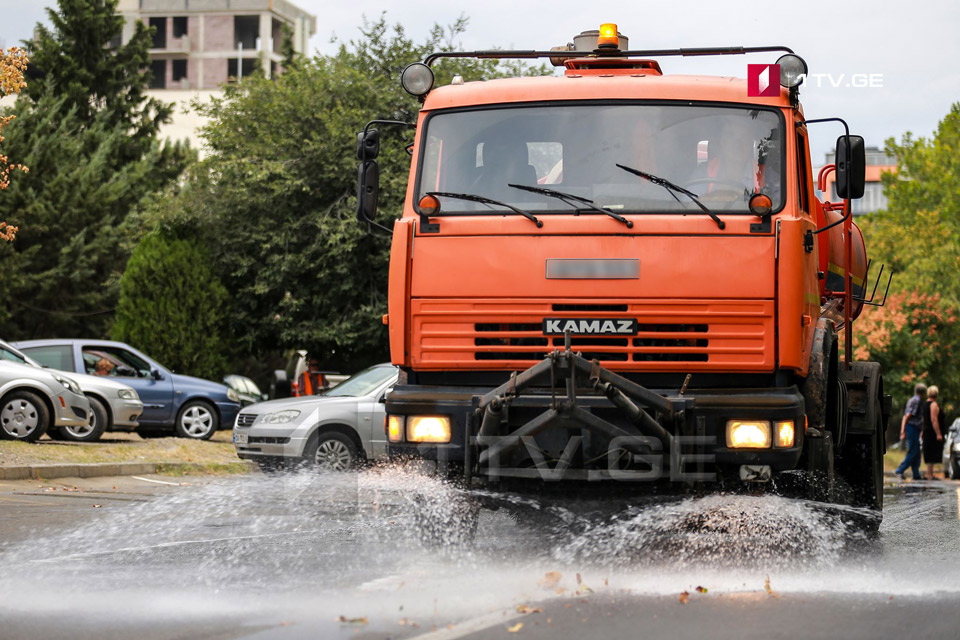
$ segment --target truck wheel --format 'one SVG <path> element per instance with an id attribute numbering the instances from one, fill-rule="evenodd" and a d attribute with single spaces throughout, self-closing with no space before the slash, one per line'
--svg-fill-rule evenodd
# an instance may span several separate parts
<path id="1" fill-rule="evenodd" d="M 10 439 L 31 442 L 38 440 L 48 429 L 51 425 L 52 420 L 46 405 L 36 394 L 28 391 L 15 391 L 4 398 L 0 406 L 0 435 Z"/>
<path id="2" fill-rule="evenodd" d="M 882 434 L 882 421 L 880 403 L 875 400 L 877 421 L 871 434 L 852 434 L 848 436 L 841 463 L 841 473 L 851 492 L 851 502 L 853 506 L 868 508 L 879 512 L 883 505 L 883 452 L 881 440 Z"/>
<path id="3" fill-rule="evenodd" d="M 60 438 L 70 441 L 79 442 L 94 442 L 100 439 L 105 430 L 109 427 L 109 415 L 106 409 L 100 400 L 90 397 L 89 400 L 91 410 L 90 415 L 90 420 L 87 425 L 72 427 L 63 427 L 58 430 Z"/>

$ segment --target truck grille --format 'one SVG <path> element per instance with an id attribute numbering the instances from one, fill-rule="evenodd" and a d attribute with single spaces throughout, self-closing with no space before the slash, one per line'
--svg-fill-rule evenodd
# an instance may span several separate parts
<path id="1" fill-rule="evenodd" d="M 474 301 L 469 302 L 413 301 L 414 336 L 412 353 L 414 365 L 423 369 L 466 368 L 471 361 L 474 368 L 501 369 L 525 368 L 564 346 L 564 337 L 543 334 L 543 318 L 620 318 L 638 320 L 638 332 L 634 335 L 571 335 L 571 348 L 589 359 L 595 359 L 621 370 L 645 371 L 668 370 L 691 371 L 716 369 L 752 371 L 769 370 L 774 366 L 773 301 L 651 301 L 632 303 L 584 303 L 576 301 L 557 303 Z"/>
<path id="2" fill-rule="evenodd" d="M 255 422 L 257 418 L 257 414 L 247 413 L 241 413 L 237 415 L 236 424 L 237 427 L 248 427 L 252 426 Z"/>

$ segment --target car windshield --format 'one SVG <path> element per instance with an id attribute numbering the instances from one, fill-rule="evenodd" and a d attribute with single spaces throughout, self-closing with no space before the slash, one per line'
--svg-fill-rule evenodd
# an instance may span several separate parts
<path id="1" fill-rule="evenodd" d="M 782 118 L 775 110 L 740 107 L 650 104 L 616 105 L 582 105 L 521 107 L 437 113 L 428 119 L 418 187 L 419 197 L 432 192 L 471 194 L 497 200 L 528 212 L 566 212 L 575 209 L 551 197 L 509 185 L 546 187 L 592 201 L 594 205 L 619 213 L 698 212 L 696 203 L 659 183 L 641 179 L 622 167 L 633 168 L 689 190 L 710 209 L 727 213 L 749 213 L 749 197 L 759 191 L 771 197 L 774 212 L 783 205 L 784 195 L 781 183 L 784 165 Z M 499 209 L 495 206 L 440 196 L 442 213 L 481 213 Z"/>
<path id="2" fill-rule="evenodd" d="M 324 396 L 345 397 L 343 396 L 357 397 L 367 395 L 374 391 L 386 382 L 397 375 L 397 368 L 390 366 L 374 366 L 352 376 L 325 393 Z"/>
<path id="3" fill-rule="evenodd" d="M 42 367 L 39 364 L 16 351 L 4 345 L 0 345 L 0 359 L 11 361 L 22 364 L 26 364 L 37 367 Z"/>

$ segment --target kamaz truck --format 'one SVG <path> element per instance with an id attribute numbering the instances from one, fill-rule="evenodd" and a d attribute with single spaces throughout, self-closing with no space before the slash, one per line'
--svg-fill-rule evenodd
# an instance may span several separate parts
<path id="1" fill-rule="evenodd" d="M 405 68 L 400 82 L 422 102 L 413 135 L 411 164 L 403 212 L 392 228 L 387 323 L 392 361 L 401 368 L 400 381 L 386 399 L 386 435 L 390 457 L 417 458 L 474 486 L 641 492 L 769 489 L 818 500 L 850 504 L 880 514 L 885 427 L 890 408 L 878 363 L 852 361 L 851 331 L 863 306 L 882 303 L 884 283 L 870 274 L 862 235 L 851 219 L 851 201 L 864 193 L 864 144 L 839 117 L 807 119 L 797 96 L 808 68 L 802 59 L 784 46 L 632 50 L 615 25 L 607 24 L 553 49 L 436 53 Z M 435 84 L 436 61 L 463 58 L 549 60 L 560 69 L 552 75 Z M 371 226 L 377 216 L 379 128 L 404 124 L 376 119 L 358 133 L 358 220 Z M 746 78 L 670 74 L 665 70 L 676 57 L 744 55 Z M 814 175 L 809 150 L 813 130 L 838 133 L 835 162 Z M 834 171 L 835 190 L 824 203 L 815 195 Z"/>

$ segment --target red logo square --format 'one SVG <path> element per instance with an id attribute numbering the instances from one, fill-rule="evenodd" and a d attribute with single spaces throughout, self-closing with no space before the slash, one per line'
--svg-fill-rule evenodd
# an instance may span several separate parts
<path id="1" fill-rule="evenodd" d="M 778 97 L 780 94 L 780 66 L 777 64 L 748 64 L 747 75 L 747 88 L 748 96 L 753 97 Z"/>

